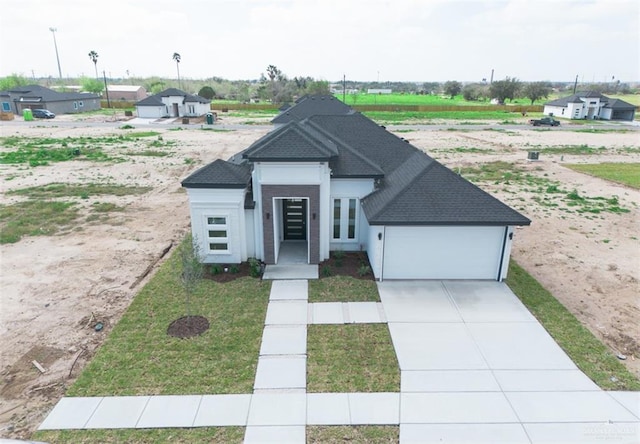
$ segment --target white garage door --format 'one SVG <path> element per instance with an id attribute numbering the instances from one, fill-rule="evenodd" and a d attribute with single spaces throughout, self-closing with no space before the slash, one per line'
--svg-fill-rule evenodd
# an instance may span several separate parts
<path id="1" fill-rule="evenodd" d="M 384 247 L 383 279 L 497 279 L 504 242 L 505 227 L 386 227 Z"/>

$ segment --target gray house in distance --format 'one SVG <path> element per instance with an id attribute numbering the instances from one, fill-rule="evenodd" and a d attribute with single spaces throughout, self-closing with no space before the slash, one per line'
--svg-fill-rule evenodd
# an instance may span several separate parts
<path id="1" fill-rule="evenodd" d="M 279 264 L 282 252 L 294 245 L 304 251 L 307 264 L 317 264 L 329 258 L 331 251 L 363 251 L 367 254 L 376 279 L 483 279 L 500 281 L 506 278 L 515 227 L 530 225 L 529 219 L 447 168 L 417 148 L 331 96 L 306 96 L 273 120 L 276 128 L 227 161 L 219 159 L 196 171 L 181 182 L 189 197 L 192 232 L 199 245 L 205 263 L 238 264 L 253 256 L 269 264 Z"/>
<path id="2" fill-rule="evenodd" d="M 2 112 L 11 112 L 21 116 L 24 109 L 47 109 L 56 114 L 66 114 L 86 112 L 101 109 L 100 96 L 92 93 L 66 92 L 58 92 L 39 85 L 30 85 L 17 87 L 7 91 L 0 91 L 0 103 Z"/>
<path id="3" fill-rule="evenodd" d="M 562 117 L 572 119 L 590 119 L 613 120 L 633 121 L 635 116 L 636 106 L 619 99 L 610 98 L 601 94 L 596 92 L 589 91 L 587 92 L 579 92 L 573 95 L 561 98 L 545 103 L 544 108 L 544 114 L 548 115 L 552 114 L 557 117 Z"/>

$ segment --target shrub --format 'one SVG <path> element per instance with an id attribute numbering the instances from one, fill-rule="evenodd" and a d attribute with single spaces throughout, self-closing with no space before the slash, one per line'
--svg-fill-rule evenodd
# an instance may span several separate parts
<path id="1" fill-rule="evenodd" d="M 212 275 L 216 275 L 221 274 L 223 270 L 221 265 L 217 264 L 212 264 L 210 268 L 210 271 Z"/>
<path id="2" fill-rule="evenodd" d="M 358 269 L 358 272 L 359 276 L 363 277 L 371 273 L 371 269 L 370 266 L 363 264 L 362 263 Z"/>
<path id="3" fill-rule="evenodd" d="M 249 258 L 248 261 L 250 269 L 250 276 L 255 277 L 255 278 L 260 277 L 262 271 L 260 262 L 255 258 Z"/>
<path id="4" fill-rule="evenodd" d="M 236 274 L 240 272 L 240 270 L 239 266 L 234 264 L 235 265 L 231 265 L 230 270 L 231 273 Z"/>
<path id="5" fill-rule="evenodd" d="M 330 266 L 326 265 L 325 264 L 322 268 L 321 273 L 323 277 L 329 277 L 333 274 L 332 273 Z"/>

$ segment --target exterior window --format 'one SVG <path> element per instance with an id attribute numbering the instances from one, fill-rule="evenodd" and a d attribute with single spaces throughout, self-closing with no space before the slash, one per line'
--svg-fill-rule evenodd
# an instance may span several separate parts
<path id="1" fill-rule="evenodd" d="M 193 105 L 188 105 L 188 112 L 191 114 L 195 114 L 195 106 Z"/>
<path id="2" fill-rule="evenodd" d="M 229 253 L 227 216 L 206 216 L 206 223 L 207 243 L 210 252 L 217 253 Z"/>
<path id="3" fill-rule="evenodd" d="M 357 199 L 343 198 L 341 199 L 333 199 L 333 239 L 336 240 L 347 241 L 356 239 L 357 225 Z"/>
<path id="4" fill-rule="evenodd" d="M 10 103 L 8 102 L 2 102 L 2 109 L 3 111 L 8 112 L 11 110 Z"/>
<path id="5" fill-rule="evenodd" d="M 341 199 L 334 199 L 334 211 L 333 234 L 333 239 L 340 239 L 341 212 Z"/>
<path id="6" fill-rule="evenodd" d="M 73 107 L 76 111 L 78 108 L 78 102 L 74 101 L 73 103 Z"/>
<path id="7" fill-rule="evenodd" d="M 79 101 L 79 107 L 83 107 L 84 105 L 83 101 Z"/>

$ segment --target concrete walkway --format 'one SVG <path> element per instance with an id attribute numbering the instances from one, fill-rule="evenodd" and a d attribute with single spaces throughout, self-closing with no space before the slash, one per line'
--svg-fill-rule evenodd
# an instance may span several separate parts
<path id="1" fill-rule="evenodd" d="M 493 282 L 434 281 L 386 282 L 378 284 L 382 303 L 307 303 L 307 280 L 273 281 L 252 394 L 73 398 L 62 398 L 38 429 L 147 428 L 224 426 L 246 426 L 245 442 L 305 442 L 305 425 L 400 425 L 400 442 L 501 442 L 518 443 L 569 442 L 640 442 L 640 392 L 603 392 L 580 371 L 504 284 Z M 388 322 L 401 371 L 401 393 L 306 393 L 306 337 L 308 324 L 355 323 Z"/>

